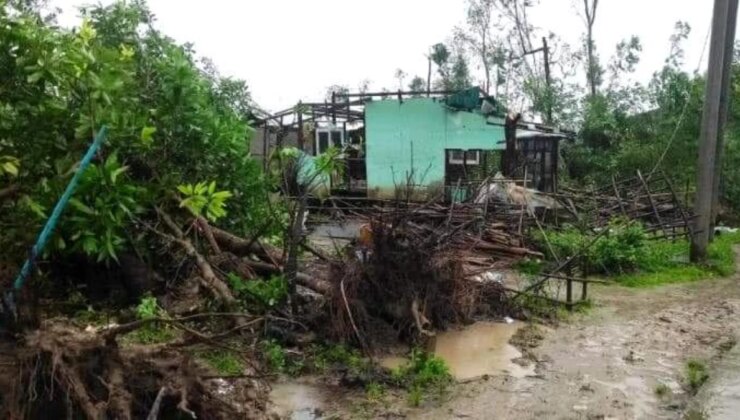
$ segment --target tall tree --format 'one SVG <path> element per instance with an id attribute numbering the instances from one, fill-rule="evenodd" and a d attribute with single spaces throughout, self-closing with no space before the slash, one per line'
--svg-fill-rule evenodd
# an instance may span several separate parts
<path id="1" fill-rule="evenodd" d="M 462 53 L 457 53 L 452 64 L 451 75 L 448 85 L 445 89 L 454 90 L 459 90 L 468 88 L 472 85 L 468 62 Z"/>
<path id="2" fill-rule="evenodd" d="M 493 36 L 493 8 L 494 0 L 468 0 L 467 5 L 467 9 L 466 28 L 456 28 L 455 33 L 455 38 L 462 42 L 465 46 L 475 54 L 480 64 L 484 71 L 484 89 L 487 94 L 490 94 L 492 74 L 492 68 L 495 64 L 495 53 L 497 48 L 496 41 Z"/>
<path id="3" fill-rule="evenodd" d="M 400 68 L 399 68 L 395 70 L 394 76 L 398 81 L 398 88 L 399 90 L 403 90 L 404 82 L 403 84 L 404 79 L 408 76 L 408 74 Z"/>
<path id="4" fill-rule="evenodd" d="M 426 90 L 426 83 L 425 79 L 419 76 L 415 76 L 411 81 L 408 87 L 409 90 L 415 92 L 421 92 Z"/>
<path id="5" fill-rule="evenodd" d="M 442 80 L 449 80 L 449 61 L 451 53 L 447 47 L 444 43 L 438 43 L 433 45 L 430 57 L 433 63 L 437 66 L 437 70 Z"/>
<path id="6" fill-rule="evenodd" d="M 598 58 L 595 53 L 595 45 L 593 35 L 593 30 L 597 12 L 598 0 L 582 0 L 584 13 L 583 17 L 586 25 L 586 36 L 585 43 L 587 59 L 587 79 L 592 97 L 596 95 L 598 86 L 601 82 L 601 78 L 603 72 L 598 62 Z"/>

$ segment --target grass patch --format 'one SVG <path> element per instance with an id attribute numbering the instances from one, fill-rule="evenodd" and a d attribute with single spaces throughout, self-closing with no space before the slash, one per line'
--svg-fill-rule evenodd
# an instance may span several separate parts
<path id="1" fill-rule="evenodd" d="M 408 394 L 407 399 L 410 406 L 418 407 L 427 396 L 437 397 L 441 396 L 446 392 L 448 385 L 452 383 L 452 378 L 449 369 L 444 360 L 430 353 L 415 349 L 412 351 L 408 362 L 396 368 L 391 370 L 391 379 L 395 384 L 408 390 Z"/>
<path id="2" fill-rule="evenodd" d="M 264 361 L 271 372 L 286 374 L 292 376 L 297 376 L 303 372 L 305 368 L 305 364 L 303 360 L 289 357 L 288 353 L 282 345 L 275 340 L 266 340 L 261 343 L 261 347 Z"/>
<path id="3" fill-rule="evenodd" d="M 709 245 L 708 253 L 709 261 L 706 265 L 697 265 L 688 263 L 689 245 L 687 239 L 674 242 L 662 241 L 654 241 L 638 259 L 638 272 L 619 275 L 614 278 L 619 284 L 630 287 L 648 287 L 671 283 L 691 282 L 704 279 L 728 276 L 735 272 L 735 259 L 733 246 L 740 243 L 740 232 L 736 233 L 726 233 L 715 237 L 714 242 Z"/>
<path id="4" fill-rule="evenodd" d="M 659 398 L 663 398 L 670 394 L 671 390 L 670 389 L 666 384 L 661 383 L 657 385 L 656 386 L 654 390 L 655 395 Z"/>
<path id="5" fill-rule="evenodd" d="M 709 378 L 709 375 L 707 367 L 703 362 L 696 360 L 690 360 L 686 363 L 685 372 L 685 378 L 688 389 L 694 395 Z"/>
<path id="6" fill-rule="evenodd" d="M 366 385 L 365 390 L 366 397 L 368 401 L 375 402 L 380 402 L 384 400 L 386 393 L 386 387 L 383 385 L 376 382 L 371 382 Z"/>
<path id="7" fill-rule="evenodd" d="M 211 351 L 206 351 L 197 354 L 197 357 L 213 369 L 219 374 L 225 376 L 234 376 L 241 375 L 244 370 L 244 363 L 238 355 L 233 352 L 224 350 L 215 350 Z"/>
<path id="8" fill-rule="evenodd" d="M 318 373 L 323 373 L 330 369 L 338 367 L 346 368 L 350 375 L 357 376 L 369 372 L 372 368 L 371 362 L 367 359 L 357 350 L 341 344 L 334 345 L 314 346 L 307 352 L 309 356 L 308 364 Z"/>
<path id="9" fill-rule="evenodd" d="M 141 344 L 154 344 L 168 342 L 178 337 L 178 333 L 170 324 L 153 321 L 124 336 L 124 340 L 126 340 Z M 137 318 L 143 320 L 157 318 L 167 318 L 169 317 L 165 310 L 159 306 L 155 297 L 151 296 L 144 296 L 136 308 L 136 312 Z"/>

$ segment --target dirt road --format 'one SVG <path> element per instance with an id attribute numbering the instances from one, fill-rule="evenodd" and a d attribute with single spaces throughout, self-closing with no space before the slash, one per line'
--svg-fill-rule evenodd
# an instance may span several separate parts
<path id="1" fill-rule="evenodd" d="M 520 378 L 501 376 L 458 386 L 448 401 L 437 407 L 414 409 L 405 413 L 409 418 L 442 419 L 450 418 L 495 419 L 674 419 L 683 417 L 690 398 L 682 386 L 685 362 L 690 358 L 702 360 L 712 365 L 733 345 L 740 328 L 740 276 L 732 278 L 638 290 L 610 286 L 594 289 L 597 307 L 589 313 L 548 331 L 542 345 L 533 351 L 537 360 L 537 375 Z M 671 389 L 660 397 L 655 393 L 661 383 Z"/>

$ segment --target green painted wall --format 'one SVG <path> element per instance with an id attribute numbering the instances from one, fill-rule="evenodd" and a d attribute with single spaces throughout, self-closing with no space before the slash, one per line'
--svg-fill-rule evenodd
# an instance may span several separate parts
<path id="1" fill-rule="evenodd" d="M 502 118 L 489 117 L 489 122 L 497 121 L 499 125 L 488 124 L 485 117 L 479 113 L 450 110 L 443 103 L 431 98 L 414 98 L 402 101 L 394 100 L 385 100 L 366 103 L 365 114 L 366 140 L 366 158 L 368 193 L 370 196 L 383 197 L 393 196 L 395 185 L 404 185 L 408 173 L 415 173 L 415 184 L 421 184 L 429 189 L 443 187 L 445 175 L 445 149 L 462 149 L 503 150 L 504 131 Z"/>

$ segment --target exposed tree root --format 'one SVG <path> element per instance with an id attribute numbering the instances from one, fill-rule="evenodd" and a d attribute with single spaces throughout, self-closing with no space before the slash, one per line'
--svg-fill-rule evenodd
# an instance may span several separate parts
<path id="1" fill-rule="evenodd" d="M 210 371 L 192 360 L 188 353 L 181 348 L 165 344 L 144 346 L 134 345 L 120 347 L 114 337 L 131 330 L 135 324 L 96 331 L 84 331 L 65 322 L 53 320 L 42 323 L 42 327 L 25 335 L 14 351 L 14 365 L 0 367 L 0 379 L 15 371 L 15 381 L 0 380 L 0 417 L 13 419 L 38 418 L 77 418 L 81 415 L 88 419 L 130 419 L 167 417 L 179 412 L 180 417 L 206 419 L 262 418 L 267 389 L 260 380 L 244 377 L 228 383 L 223 379 L 214 378 Z"/>

